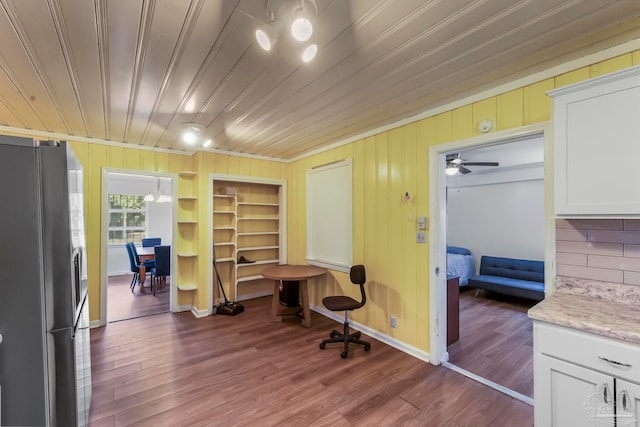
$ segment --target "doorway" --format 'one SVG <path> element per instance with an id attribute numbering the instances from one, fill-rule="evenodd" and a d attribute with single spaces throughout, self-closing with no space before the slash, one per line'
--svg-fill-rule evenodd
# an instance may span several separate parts
<path id="1" fill-rule="evenodd" d="M 174 247 L 176 204 L 176 180 L 174 175 L 168 174 L 109 169 L 103 169 L 102 192 L 101 249 L 101 302 L 100 325 L 145 316 L 174 311 L 176 294 L 173 268 L 170 275 L 162 285 L 151 287 L 152 278 L 150 271 L 136 280 L 125 243 L 133 242 L 141 255 L 146 249 L 153 258 L 154 247 L 142 248 L 142 239 L 150 237 L 160 239 L 160 245 Z M 175 254 L 171 253 L 171 266 L 175 265 Z"/>
<path id="2" fill-rule="evenodd" d="M 552 229 L 547 222 L 549 205 L 544 201 L 549 183 L 541 158 L 536 167 L 517 165 L 526 161 L 516 160 L 512 164 L 504 157 L 518 145 L 533 146 L 536 138 L 543 154 L 545 150 L 544 126 L 531 126 L 517 131 L 505 131 L 433 147 L 430 151 L 430 207 L 431 283 L 436 284 L 430 289 L 431 317 L 430 358 L 432 363 L 441 364 L 526 402 L 532 403 L 532 334 L 525 311 L 536 302 L 508 297 L 484 291 L 476 298 L 476 290 L 465 286 L 459 287 L 459 300 L 456 305 L 459 309 L 459 340 L 447 347 L 447 245 L 461 247 L 473 256 L 473 274 L 478 274 L 481 255 L 489 255 L 525 259 L 544 259 L 549 240 L 553 240 Z M 532 255 L 518 253 L 523 247 L 522 241 L 513 243 L 513 231 L 508 230 L 509 220 L 489 217 L 492 197 L 512 197 L 508 200 L 517 203 L 517 197 L 534 190 L 537 200 L 537 229 L 535 238 L 538 252 Z M 469 162 L 499 162 L 502 167 L 468 166 L 465 175 L 456 174 L 447 178 L 445 171 L 448 156 L 462 158 Z M 513 363 L 513 371 L 506 373 L 509 363 L 496 361 L 502 358 Z M 547 269 L 546 276 L 553 273 Z M 451 230 L 450 223 L 457 227 Z"/>

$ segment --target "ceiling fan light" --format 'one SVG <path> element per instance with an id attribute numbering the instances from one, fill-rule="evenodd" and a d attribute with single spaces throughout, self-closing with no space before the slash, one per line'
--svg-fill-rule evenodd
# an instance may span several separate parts
<path id="1" fill-rule="evenodd" d="M 453 164 L 448 164 L 446 167 L 445 172 L 447 175 L 452 176 L 456 175 L 458 173 L 459 169 L 457 165 Z"/>
<path id="2" fill-rule="evenodd" d="M 295 40 L 303 42 L 309 40 L 313 32 L 313 27 L 311 21 L 305 17 L 298 15 L 294 19 L 291 26 L 291 33 Z"/>
<path id="3" fill-rule="evenodd" d="M 312 44 L 307 47 L 304 50 L 302 54 L 302 59 L 305 63 L 309 62 L 314 58 L 317 53 L 318 49 L 316 44 Z"/>
<path id="4" fill-rule="evenodd" d="M 204 141 L 202 145 L 205 148 L 209 147 L 212 143 L 212 140 L 210 139 L 208 139 Z"/>

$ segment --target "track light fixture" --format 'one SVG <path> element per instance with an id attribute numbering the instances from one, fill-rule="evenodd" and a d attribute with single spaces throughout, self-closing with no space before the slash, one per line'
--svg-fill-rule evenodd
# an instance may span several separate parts
<path id="1" fill-rule="evenodd" d="M 307 3 L 312 5 L 317 17 L 318 11 L 318 6 L 315 0 L 267 0 L 267 15 L 269 19 L 269 23 L 263 25 L 255 31 L 255 36 L 258 43 L 261 48 L 266 51 L 271 51 L 278 37 L 278 32 L 284 31 L 284 27 L 288 29 L 289 35 L 294 48 L 304 62 L 309 62 L 315 57 L 318 51 L 318 46 L 310 41 L 311 37 L 314 33 L 313 22 L 313 17 L 309 12 L 311 8 L 307 6 Z M 306 43 L 301 46 L 300 43 Z"/>

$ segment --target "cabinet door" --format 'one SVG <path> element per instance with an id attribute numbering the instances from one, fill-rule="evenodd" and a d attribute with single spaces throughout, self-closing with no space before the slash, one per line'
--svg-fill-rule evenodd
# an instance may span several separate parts
<path id="1" fill-rule="evenodd" d="M 640 386 L 630 382 L 622 380 L 616 380 L 616 396 L 617 418 L 617 425 L 621 426 L 640 427 Z"/>
<path id="2" fill-rule="evenodd" d="M 543 355 L 537 354 L 535 361 L 535 385 L 534 396 L 535 402 L 534 411 L 536 427 L 548 427 L 610 426 L 614 425 L 614 390 L 613 378 L 595 371 Z"/>
<path id="3" fill-rule="evenodd" d="M 554 130 L 556 213 L 560 215 L 586 214 L 599 215 L 621 215 L 638 214 L 640 208 L 640 169 L 624 163 L 624 159 L 634 159 L 640 156 L 640 119 L 640 72 L 635 68 L 588 81 L 554 92 Z"/>

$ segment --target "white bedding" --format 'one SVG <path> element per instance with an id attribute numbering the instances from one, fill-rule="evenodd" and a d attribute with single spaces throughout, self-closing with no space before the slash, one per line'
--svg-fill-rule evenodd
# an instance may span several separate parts
<path id="1" fill-rule="evenodd" d="M 474 260 L 472 255 L 464 255 L 452 253 L 447 253 L 447 276 L 455 276 L 459 277 L 459 282 L 460 286 L 466 286 L 468 282 L 468 278 L 474 275 Z"/>

